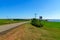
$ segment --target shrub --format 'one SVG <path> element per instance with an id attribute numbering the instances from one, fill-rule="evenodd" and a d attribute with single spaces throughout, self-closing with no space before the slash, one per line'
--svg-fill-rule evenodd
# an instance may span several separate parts
<path id="1" fill-rule="evenodd" d="M 37 27 L 43 27 L 43 24 L 40 22 L 42 21 L 34 18 L 33 18 L 31 22 L 31 24 Z"/>

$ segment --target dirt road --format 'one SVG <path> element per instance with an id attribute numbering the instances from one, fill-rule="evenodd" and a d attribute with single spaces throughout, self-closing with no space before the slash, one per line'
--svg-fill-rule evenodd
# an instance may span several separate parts
<path id="1" fill-rule="evenodd" d="M 24 26 L 26 25 L 22 24 L 24 25 L 20 25 L 14 28 L 4 32 L 0 33 L 0 40 L 24 40 Z"/>
<path id="2" fill-rule="evenodd" d="M 0 33 L 8 30 L 16 27 L 22 24 L 26 23 L 28 22 L 21 22 L 19 23 L 9 24 L 5 25 L 1 25 L 0 28 Z"/>

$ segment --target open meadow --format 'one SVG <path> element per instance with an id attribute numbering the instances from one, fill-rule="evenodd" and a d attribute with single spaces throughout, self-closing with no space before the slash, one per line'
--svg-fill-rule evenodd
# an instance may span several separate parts
<path id="1" fill-rule="evenodd" d="M 13 23 L 22 22 L 27 21 L 27 19 L 0 19 L 0 25 L 9 24 Z"/>
<path id="2" fill-rule="evenodd" d="M 25 31 L 26 36 L 25 34 L 26 39 L 24 40 L 29 40 L 27 39 L 32 40 L 60 40 L 60 22 L 44 22 L 44 27 L 38 28 L 34 26 L 33 26 L 30 24 L 26 24 L 25 29 L 26 33 Z"/>

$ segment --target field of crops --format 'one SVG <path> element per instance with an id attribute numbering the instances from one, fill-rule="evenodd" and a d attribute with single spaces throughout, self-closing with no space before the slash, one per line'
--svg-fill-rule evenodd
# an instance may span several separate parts
<path id="1" fill-rule="evenodd" d="M 60 22 L 45 22 L 44 25 L 43 29 L 48 31 L 48 32 L 51 34 L 47 36 L 48 38 L 48 36 L 52 38 L 54 38 L 54 40 L 60 40 Z"/>
<path id="2" fill-rule="evenodd" d="M 7 24 L 19 22 L 28 21 L 25 19 L 0 19 L 0 25 Z"/>

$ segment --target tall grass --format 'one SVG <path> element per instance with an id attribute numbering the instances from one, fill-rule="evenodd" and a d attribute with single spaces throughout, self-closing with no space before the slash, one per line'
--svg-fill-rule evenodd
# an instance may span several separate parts
<path id="1" fill-rule="evenodd" d="M 13 23 L 20 22 L 27 21 L 29 20 L 23 19 L 0 19 L 0 25 L 8 24 Z"/>

